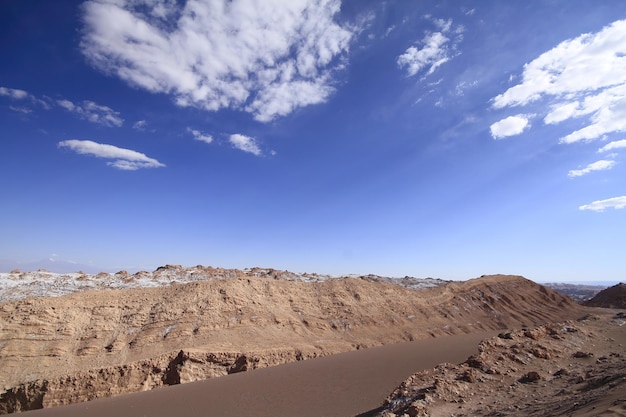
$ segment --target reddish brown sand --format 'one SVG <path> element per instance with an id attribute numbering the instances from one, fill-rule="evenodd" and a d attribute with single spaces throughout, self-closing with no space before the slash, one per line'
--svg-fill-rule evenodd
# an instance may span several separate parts
<path id="1" fill-rule="evenodd" d="M 29 416 L 97 416 L 155 417 L 164 416 L 211 417 L 278 416 L 345 417 L 367 412 L 380 406 L 387 395 L 402 381 L 416 371 L 431 368 L 442 362 L 459 363 L 478 351 L 477 346 L 481 340 L 495 333 L 485 332 L 442 337 L 367 349 L 293 363 L 192 383 L 61 407 L 33 411 L 24 413 Z"/>

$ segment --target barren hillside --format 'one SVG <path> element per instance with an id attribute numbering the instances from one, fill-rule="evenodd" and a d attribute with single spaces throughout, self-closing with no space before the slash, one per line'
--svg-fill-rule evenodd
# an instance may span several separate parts
<path id="1" fill-rule="evenodd" d="M 623 309 L 626 308 L 626 284 L 620 283 L 616 285 L 601 291 L 591 299 L 585 302 L 584 305 L 594 307 L 615 308 L 619 308 Z"/>
<path id="2" fill-rule="evenodd" d="M 570 318 L 582 309 L 567 297 L 518 276 L 487 276 L 464 282 L 417 290 L 378 280 L 363 278 L 350 278 L 307 282 L 240 275 L 232 278 L 176 284 L 164 287 L 85 291 L 54 298 L 29 298 L 0 304 L 0 387 L 5 387 L 0 399 L 0 410 L 7 412 L 59 405 L 186 382 L 349 350 L 433 336 L 538 325 Z"/>

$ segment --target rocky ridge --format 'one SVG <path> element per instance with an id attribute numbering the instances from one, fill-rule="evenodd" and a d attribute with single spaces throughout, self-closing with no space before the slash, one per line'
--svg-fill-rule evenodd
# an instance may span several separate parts
<path id="1" fill-rule="evenodd" d="M 360 348 L 442 335 L 537 325 L 569 318 L 582 308 L 570 299 L 519 276 L 488 276 L 464 282 L 455 282 L 418 291 L 371 277 L 334 279 L 315 282 L 269 278 L 264 272 L 260 277 L 240 274 L 227 278 L 154 287 L 116 290 L 82 291 L 59 297 L 29 298 L 0 303 L 0 355 L 3 365 L 0 369 L 0 412 L 10 412 L 59 405 L 186 382 Z"/>
<path id="2" fill-rule="evenodd" d="M 336 276 L 306 272 L 302 273 L 255 267 L 241 270 L 220 268 L 199 265 L 192 267 L 185 267 L 170 264 L 160 267 L 152 272 L 142 271 L 132 274 L 123 270 L 116 273 L 106 273 L 90 274 L 79 272 L 62 274 L 40 270 L 29 272 L 14 270 L 8 273 L 0 273 L 0 302 L 17 300 L 32 297 L 55 297 L 83 291 L 106 289 L 152 288 L 183 283 L 211 281 L 238 278 L 266 278 L 302 282 L 319 282 L 336 279 L 351 278 L 358 278 L 374 282 L 383 282 L 394 283 L 412 289 L 419 289 L 433 287 L 445 284 L 451 281 L 432 278 L 416 278 L 407 276 L 402 278 L 383 277 L 371 274 L 363 276 L 354 275 L 346 276 Z"/>

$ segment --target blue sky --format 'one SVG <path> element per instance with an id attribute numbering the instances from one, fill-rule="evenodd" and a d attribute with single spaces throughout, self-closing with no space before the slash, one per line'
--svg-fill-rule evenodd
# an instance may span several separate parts
<path id="1" fill-rule="evenodd" d="M 3 193 L 0 205 L 0 258 L 4 263 L 26 264 L 46 258 L 106 269 L 152 269 L 167 263 L 241 268 L 259 266 L 305 272 L 340 274 L 352 273 L 463 279 L 491 273 L 520 274 L 538 281 L 623 281 L 626 268 L 626 5 L 620 0 L 516 2 L 488 1 L 343 1 L 93 0 L 87 1 L 5 0 L 0 3 L 0 174 Z"/>

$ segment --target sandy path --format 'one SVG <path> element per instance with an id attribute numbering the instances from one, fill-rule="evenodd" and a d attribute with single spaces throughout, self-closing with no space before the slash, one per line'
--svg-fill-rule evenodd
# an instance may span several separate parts
<path id="1" fill-rule="evenodd" d="M 494 334 L 490 332 L 441 337 L 350 352 L 192 383 L 61 407 L 27 412 L 28 416 L 97 416 L 156 417 L 164 416 L 211 417 L 280 416 L 343 417 L 356 415 L 376 408 L 399 383 L 416 371 L 429 368 L 443 362 L 459 363 L 476 352 L 479 341 Z"/>

